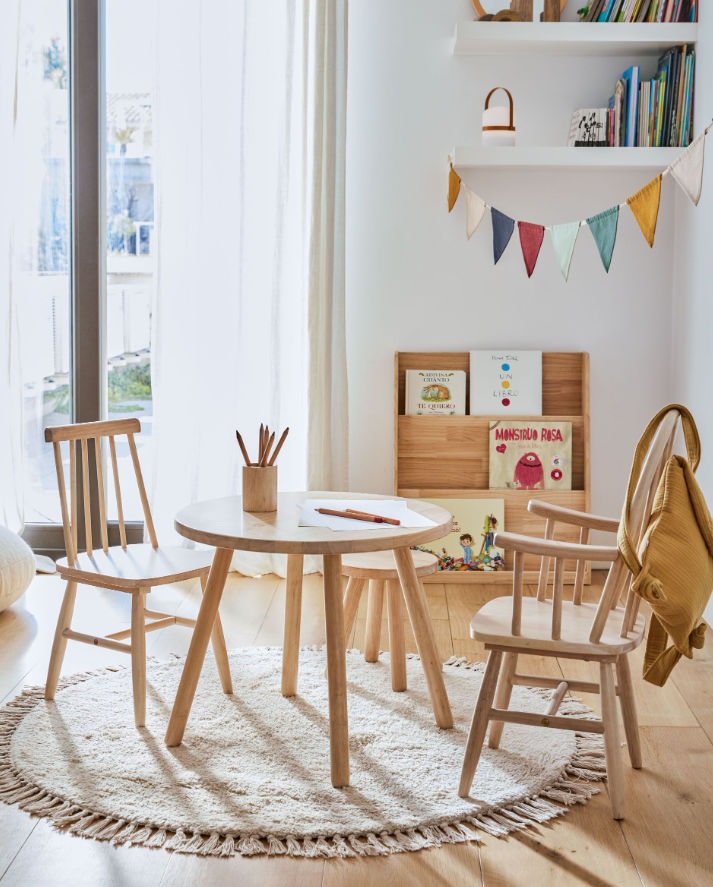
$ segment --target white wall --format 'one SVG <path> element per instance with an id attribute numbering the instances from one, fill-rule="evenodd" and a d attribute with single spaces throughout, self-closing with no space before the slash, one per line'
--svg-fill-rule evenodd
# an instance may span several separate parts
<path id="1" fill-rule="evenodd" d="M 655 248 L 650 251 L 629 209 L 621 211 L 618 241 L 609 275 L 605 274 L 589 230 L 581 229 L 568 285 L 561 277 L 547 232 L 532 280 L 527 279 L 516 231 L 499 265 L 494 268 L 489 214 L 469 243 L 465 237 L 465 195 L 449 216 L 446 205 L 447 155 L 454 145 L 479 145 L 484 98 L 491 87 L 504 85 L 514 93 L 519 145 L 565 145 L 573 109 L 605 106 L 619 75 L 637 59 L 455 58 L 450 50 L 456 21 L 474 18 L 469 0 L 356 0 L 350 4 L 347 182 L 347 318 L 351 436 L 350 488 L 359 491 L 392 492 L 393 354 L 396 350 L 464 350 L 499 347 L 583 351 L 591 353 L 593 510 L 618 516 L 635 443 L 649 417 L 671 398 L 671 311 L 674 198 L 671 178 L 665 179 Z M 468 173 L 464 180 L 486 200 L 514 218 L 546 225 L 585 218 L 626 199 L 651 178 L 650 172 L 594 172 Z M 642 62 L 645 77 L 655 71 L 655 59 Z"/>
<path id="2" fill-rule="evenodd" d="M 676 196 L 676 235 L 672 313 L 673 344 L 672 365 L 673 395 L 675 400 L 689 407 L 695 417 L 702 441 L 702 462 L 697 476 L 710 505 L 713 505 L 713 374 L 711 360 L 713 337 L 713 275 L 711 271 L 711 236 L 713 232 L 713 185 L 711 181 L 711 151 L 713 133 L 707 139 L 707 164 L 701 201 L 696 208 L 680 190 Z M 700 132 L 713 116 L 713 9 L 703 3 L 700 15 L 695 101 L 696 131 Z M 713 601 L 705 614 L 708 621 L 713 620 Z"/>

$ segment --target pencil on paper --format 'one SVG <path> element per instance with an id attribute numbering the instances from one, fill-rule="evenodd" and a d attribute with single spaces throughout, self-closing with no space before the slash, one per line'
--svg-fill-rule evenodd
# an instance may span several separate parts
<path id="1" fill-rule="evenodd" d="M 377 523 L 393 523 L 394 521 L 377 516 L 351 510 L 343 511 L 325 508 L 317 508 L 316 510 L 318 513 L 331 515 L 351 519 Z"/>
<path id="2" fill-rule="evenodd" d="M 399 520 L 386 517 L 379 515 L 372 514 L 368 512 L 358 511 L 354 509 L 346 509 L 346 513 L 347 512 L 353 515 L 358 515 L 356 514 L 364 515 L 378 519 L 385 523 L 400 526 L 400 522 Z"/>

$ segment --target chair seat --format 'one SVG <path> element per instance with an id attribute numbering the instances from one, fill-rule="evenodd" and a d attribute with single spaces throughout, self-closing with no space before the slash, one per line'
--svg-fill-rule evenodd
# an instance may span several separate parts
<path id="1" fill-rule="evenodd" d="M 392 550 L 373 552 L 342 556 L 342 574 L 353 578 L 383 580 L 392 580 L 399 579 Z M 435 556 L 418 550 L 411 550 L 412 557 L 418 578 L 437 572 L 438 560 Z"/>
<path id="2" fill-rule="evenodd" d="M 491 600 L 481 608 L 471 621 L 470 632 L 472 638 L 487 644 L 575 654 L 614 655 L 627 652 L 637 647 L 642 641 L 645 625 L 644 617 L 639 615 L 632 631 L 624 638 L 620 637 L 624 609 L 619 607 L 611 611 L 599 643 L 593 644 L 588 640 L 598 605 L 590 603 L 575 605 L 567 600 L 562 603 L 561 639 L 554 641 L 551 636 L 552 618 L 552 600 L 541 602 L 534 598 L 522 598 L 522 634 L 514 637 L 511 632 L 512 612 L 512 597 L 503 596 Z"/>
<path id="3" fill-rule="evenodd" d="M 76 565 L 69 566 L 65 557 L 57 561 L 57 569 L 62 577 L 86 584 L 123 589 L 131 589 L 161 585 L 205 575 L 209 572 L 213 557 L 213 551 L 198 551 L 168 546 L 155 549 L 150 544 L 130 544 L 125 551 L 119 546 L 109 548 L 107 554 L 101 549 L 93 551 L 91 557 L 85 553 L 79 553 Z"/>

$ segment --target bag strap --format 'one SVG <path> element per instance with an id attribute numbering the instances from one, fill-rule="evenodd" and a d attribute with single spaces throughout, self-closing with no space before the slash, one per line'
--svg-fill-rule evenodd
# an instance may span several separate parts
<path id="1" fill-rule="evenodd" d="M 674 409 L 679 412 L 681 419 L 688 458 L 691 469 L 694 473 L 699 465 L 701 452 L 700 438 L 693 416 L 687 408 L 678 404 L 670 404 L 659 411 L 648 424 L 637 445 L 630 474 L 617 540 L 619 550 L 627 565 L 636 578 L 642 572 L 642 565 L 637 553 L 631 534 L 629 516 L 631 505 L 649 449 L 657 431 L 667 413 Z"/>

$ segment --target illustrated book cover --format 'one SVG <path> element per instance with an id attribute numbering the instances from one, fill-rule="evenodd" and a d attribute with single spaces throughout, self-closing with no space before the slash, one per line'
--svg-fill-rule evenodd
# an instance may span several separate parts
<path id="1" fill-rule="evenodd" d="M 522 421 L 498 421 L 491 423 L 489 435 L 489 489 L 556 490 L 570 490 L 572 486 L 571 456 L 572 438 L 572 422 Z"/>
<path id="2" fill-rule="evenodd" d="M 470 351 L 470 415 L 514 415 L 539 416 L 542 412 L 542 352 L 538 351 Z"/>
<path id="3" fill-rule="evenodd" d="M 407 370 L 405 380 L 406 386 L 405 415 L 464 415 L 466 399 L 466 371 L 436 370 Z"/>
<path id="4" fill-rule="evenodd" d="M 451 533 L 441 539 L 417 547 L 421 550 L 435 555 L 439 559 L 438 571 L 496 571 L 504 569 L 503 551 L 494 546 L 493 539 L 495 531 L 504 531 L 504 499 L 476 499 L 454 498 L 452 499 L 426 499 L 422 500 L 447 509 L 453 516 L 453 525 Z"/>

